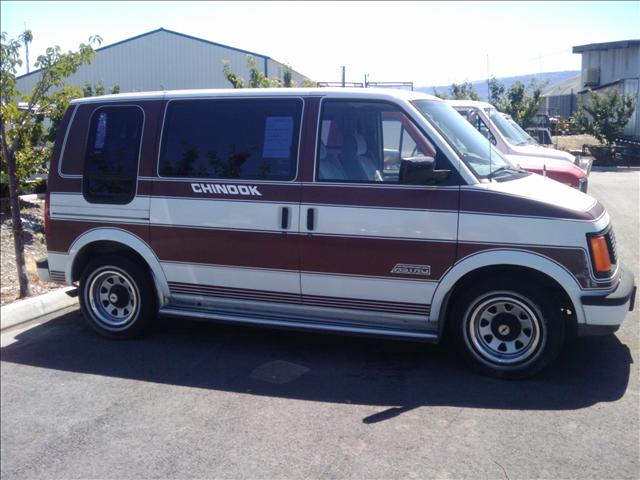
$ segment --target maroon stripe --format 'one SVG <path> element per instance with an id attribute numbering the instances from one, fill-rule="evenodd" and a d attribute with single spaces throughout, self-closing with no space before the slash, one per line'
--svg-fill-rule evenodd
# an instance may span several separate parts
<path id="1" fill-rule="evenodd" d="M 303 295 L 303 303 L 307 305 L 323 307 L 344 308 L 360 310 L 380 311 L 380 312 L 404 314 L 420 315 L 424 315 L 428 314 L 428 308 L 414 309 L 404 309 L 395 307 L 393 308 L 374 304 L 368 305 L 364 305 L 352 303 L 342 302 L 316 301 L 309 301 Z"/>
<path id="2" fill-rule="evenodd" d="M 305 185 L 302 192 L 302 203 L 360 206 L 366 206 L 386 208 L 397 208 L 457 211 L 459 191 L 455 189 L 407 188 L 382 188 L 363 185 L 362 187 Z"/>
<path id="3" fill-rule="evenodd" d="M 604 211 L 603 207 L 598 203 L 587 212 L 576 211 L 556 205 L 539 202 L 523 197 L 499 194 L 494 192 L 463 190 L 460 199 L 460 211 L 487 214 L 493 214 L 527 216 L 557 218 L 577 220 L 592 220 L 599 217 Z"/>
<path id="4" fill-rule="evenodd" d="M 252 232 L 187 228 L 176 228 L 153 226 L 150 229 L 151 242 L 153 249 L 161 260 L 194 263 L 212 264 L 299 271 L 298 248 L 299 236 L 279 233 Z"/>
<path id="5" fill-rule="evenodd" d="M 236 294 L 226 293 L 212 293 L 207 291 L 195 290 L 191 290 L 185 291 L 181 290 L 171 289 L 172 293 L 181 293 L 185 294 L 207 296 L 212 297 L 236 299 L 245 300 L 264 301 L 276 303 L 288 303 L 299 304 L 301 303 L 300 299 L 278 298 L 266 296 L 249 296 L 245 295 L 241 296 Z"/>
<path id="6" fill-rule="evenodd" d="M 288 303 L 300 303 L 300 295 L 277 292 L 258 290 L 240 289 L 229 287 L 212 286 L 174 282 L 169 282 L 170 288 L 173 293 L 197 294 L 207 296 Z M 307 305 L 379 311 L 391 313 L 400 313 L 418 315 L 426 315 L 429 311 L 429 305 L 396 302 L 376 301 L 348 298 L 311 295 L 302 295 L 302 302 Z"/>
<path id="7" fill-rule="evenodd" d="M 390 274 L 396 263 L 432 266 L 429 280 L 438 280 L 454 262 L 478 252 L 493 249 L 517 249 L 531 252 L 549 258 L 561 265 L 574 276 L 583 288 L 609 288 L 612 284 L 611 280 L 595 281 L 591 278 L 588 266 L 589 259 L 584 249 L 578 248 L 542 247 L 501 244 L 484 244 L 460 243 L 456 246 L 455 242 L 420 241 L 347 237 L 329 237 L 317 235 L 289 235 L 278 233 L 251 232 L 120 224 L 118 228 L 129 231 L 151 245 L 155 253 L 161 260 L 200 264 L 214 264 L 255 268 L 353 275 L 419 280 L 428 280 L 420 276 Z M 111 223 L 89 222 L 77 222 L 52 219 L 47 237 L 47 248 L 52 251 L 67 252 L 74 241 L 87 230 L 100 227 L 114 227 Z M 299 264 L 300 255 L 304 263 Z"/>
<path id="8" fill-rule="evenodd" d="M 58 193 L 56 192 L 65 193 L 82 193 L 82 178 L 62 178 L 58 176 L 56 171 L 56 174 L 50 174 L 51 182 L 50 180 L 47 186 L 50 193 Z"/>
<path id="9" fill-rule="evenodd" d="M 333 297 L 314 295 L 305 294 L 303 297 L 310 300 L 335 300 L 337 299 L 346 300 L 353 303 L 359 303 L 366 304 L 379 305 L 383 304 L 390 307 L 422 308 L 424 308 L 425 304 L 401 302 L 385 301 L 358 299 L 346 297 Z"/>
<path id="10" fill-rule="evenodd" d="M 146 225 L 130 225 L 95 222 L 79 222 L 55 219 L 52 219 L 49 224 L 49 231 L 46 237 L 48 250 L 59 252 L 67 252 L 75 240 L 84 233 L 91 229 L 102 227 L 116 228 L 125 230 L 139 237 L 144 241 L 149 243 L 149 227 Z M 102 240 L 109 241 L 113 240 L 107 234 Z"/>
<path id="11" fill-rule="evenodd" d="M 420 241 L 414 240 L 361 238 L 355 237 L 333 237 L 314 235 L 300 237 L 300 243 L 302 262 L 302 270 L 306 272 L 320 272 L 359 275 L 418 280 L 437 280 L 455 262 L 456 248 L 455 242 Z M 391 273 L 396 264 L 430 265 L 431 273 L 429 277 L 416 275 Z"/>

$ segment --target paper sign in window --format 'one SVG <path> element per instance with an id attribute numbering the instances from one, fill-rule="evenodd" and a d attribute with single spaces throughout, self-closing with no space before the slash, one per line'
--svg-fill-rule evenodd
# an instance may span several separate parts
<path id="1" fill-rule="evenodd" d="M 292 141 L 293 129 L 293 117 L 266 117 L 263 158 L 289 158 Z"/>

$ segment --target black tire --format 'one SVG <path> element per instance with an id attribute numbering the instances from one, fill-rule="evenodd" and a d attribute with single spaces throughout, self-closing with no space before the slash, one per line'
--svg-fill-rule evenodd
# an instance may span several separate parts
<path id="1" fill-rule="evenodd" d="M 84 270 L 80 279 L 79 296 L 80 307 L 85 318 L 91 327 L 102 336 L 113 339 L 128 339 L 140 337 L 150 330 L 157 316 L 157 300 L 155 288 L 150 274 L 147 268 L 128 258 L 119 256 L 101 256 L 90 262 Z"/>
<path id="2" fill-rule="evenodd" d="M 565 321 L 561 314 L 560 306 L 551 292 L 534 284 L 511 278 L 485 280 L 477 285 L 465 287 L 454 296 L 449 323 L 449 333 L 459 352 L 472 367 L 484 374 L 501 378 L 526 378 L 534 375 L 551 363 L 558 355 L 564 343 L 565 333 Z"/>

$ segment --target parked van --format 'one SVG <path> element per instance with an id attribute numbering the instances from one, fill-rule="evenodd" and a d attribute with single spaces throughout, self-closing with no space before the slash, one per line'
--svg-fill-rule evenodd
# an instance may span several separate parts
<path id="1" fill-rule="evenodd" d="M 37 263 L 41 279 L 79 285 L 80 307 L 90 326 L 108 338 L 132 338 L 147 332 L 160 315 L 289 328 L 383 336 L 436 342 L 449 334 L 465 357 L 479 369 L 498 376 L 521 377 L 538 372 L 558 355 L 566 333 L 599 334 L 615 332 L 635 302 L 634 276 L 619 261 L 609 215 L 598 201 L 572 188 L 520 169 L 509 161 L 443 100 L 415 92 L 363 89 L 259 89 L 139 93 L 75 99 L 62 119 L 52 159 L 46 215 L 47 258 Z"/>
<path id="2" fill-rule="evenodd" d="M 449 104 L 465 118 L 508 159 L 528 171 L 546 176 L 580 190 L 586 193 L 588 186 L 588 178 L 589 162 L 584 163 L 569 153 L 541 146 L 509 117 L 488 103 L 479 101 L 465 100 L 446 100 Z"/>

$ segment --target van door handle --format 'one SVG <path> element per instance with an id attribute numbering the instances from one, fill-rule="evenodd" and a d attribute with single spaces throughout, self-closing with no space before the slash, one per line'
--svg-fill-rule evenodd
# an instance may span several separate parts
<path id="1" fill-rule="evenodd" d="M 281 218 L 281 229 L 285 230 L 289 228 L 289 207 L 282 207 Z"/>
<path id="2" fill-rule="evenodd" d="M 315 226 L 315 208 L 309 208 L 307 211 L 307 230 L 312 231 L 314 230 Z"/>

